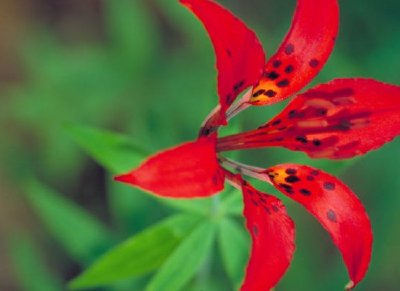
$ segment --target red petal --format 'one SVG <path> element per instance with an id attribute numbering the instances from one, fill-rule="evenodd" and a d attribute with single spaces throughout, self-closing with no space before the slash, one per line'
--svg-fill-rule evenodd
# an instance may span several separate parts
<path id="1" fill-rule="evenodd" d="M 400 134 L 400 87 L 383 83 L 370 79 L 336 79 L 329 83 L 320 85 L 295 98 L 282 112 L 269 122 L 256 130 L 220 139 L 218 143 L 218 150 L 228 150 L 244 148 L 251 148 L 273 146 L 281 146 L 294 150 L 303 151 L 312 157 L 318 158 L 322 157 L 334 159 L 348 158 L 365 153 L 371 150 L 376 149 Z"/>
<path id="2" fill-rule="evenodd" d="M 131 184 L 144 190 L 161 196 L 182 198 L 201 197 L 209 196 L 222 190 L 224 186 L 224 174 L 217 161 L 215 150 L 215 138 L 203 138 L 196 141 L 186 143 L 170 149 L 166 150 L 151 157 L 140 166 L 127 174 L 115 177 L 115 180 Z"/>
<path id="3" fill-rule="evenodd" d="M 275 197 L 261 192 L 255 189 L 244 181 L 242 188 L 244 199 L 244 215 L 246 218 L 246 226 L 252 237 L 252 246 L 250 259 L 247 267 L 245 279 L 241 291 L 262 291 L 269 290 L 275 286 L 286 271 L 289 266 L 292 259 L 295 247 L 294 242 L 295 236 L 294 223 L 288 215 L 282 202 Z"/>
<path id="4" fill-rule="evenodd" d="M 295 15 L 289 32 L 276 54 L 270 59 L 265 68 L 264 75 L 259 84 L 253 91 L 253 98 L 249 101 L 254 105 L 260 105 L 271 104 L 282 100 L 297 92 L 310 82 L 321 69 L 328 58 L 333 48 L 338 30 L 339 16 L 339 12 L 337 0 L 326 0 L 322 1 L 308 0 L 298 0 Z"/>
<path id="5" fill-rule="evenodd" d="M 205 27 L 210 37 L 214 47 L 218 72 L 218 91 L 221 107 L 220 124 L 226 124 L 225 113 L 227 109 L 232 103 L 240 92 L 247 87 L 254 85 L 261 76 L 265 62 L 265 56 L 261 45 L 255 33 L 229 11 L 212 1 L 206 0 L 180 0 L 181 3 L 186 6 L 198 17 Z"/>
<path id="6" fill-rule="evenodd" d="M 348 288 L 350 289 L 356 285 L 364 276 L 368 268 L 371 256 L 372 240 L 372 233 L 370 221 L 361 202 L 347 186 L 335 177 L 316 169 L 306 166 L 291 164 L 282 164 L 268 169 L 267 172 L 273 183 L 280 191 L 301 204 L 313 215 L 314 215 L 331 236 L 335 244 L 341 252 L 352 282 L 349 283 Z"/>

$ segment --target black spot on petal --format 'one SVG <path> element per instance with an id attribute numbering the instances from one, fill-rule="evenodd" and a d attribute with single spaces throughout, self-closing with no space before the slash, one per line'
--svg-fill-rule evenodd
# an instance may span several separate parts
<path id="1" fill-rule="evenodd" d="M 239 91 L 244 84 L 245 82 L 245 80 L 242 80 L 238 82 L 234 85 L 233 90 L 235 91 Z"/>
<path id="2" fill-rule="evenodd" d="M 264 93 L 266 91 L 263 89 L 261 89 L 257 91 L 253 94 L 253 97 L 257 97 Z"/>
<path id="3" fill-rule="evenodd" d="M 313 143 L 315 146 L 320 146 L 321 145 L 321 141 L 317 139 L 315 139 L 314 138 Z"/>
<path id="4" fill-rule="evenodd" d="M 282 183 L 277 186 L 279 186 L 284 189 L 282 190 L 289 194 L 294 194 L 294 190 L 293 190 L 292 186 L 291 186 L 287 184 Z"/>
<path id="5" fill-rule="evenodd" d="M 292 189 L 292 186 L 287 184 L 282 183 L 278 185 L 281 187 L 287 189 Z"/>
<path id="6" fill-rule="evenodd" d="M 231 95 L 233 94 L 227 94 L 229 95 L 225 95 L 227 96 L 225 97 L 228 103 L 232 103 L 235 97 L 236 96 Z"/>
<path id="7" fill-rule="evenodd" d="M 317 170 L 313 170 L 309 173 L 314 176 L 318 176 L 319 175 L 319 171 Z"/>
<path id="8" fill-rule="evenodd" d="M 289 175 L 295 175 L 297 172 L 297 170 L 292 168 L 287 168 L 285 172 Z"/>
<path id="9" fill-rule="evenodd" d="M 289 110 L 288 116 L 289 118 L 293 118 L 297 116 L 297 111 L 295 110 L 291 110 L 290 112 Z"/>
<path id="10" fill-rule="evenodd" d="M 333 210 L 329 209 L 327 213 L 327 216 L 328 220 L 332 221 L 330 222 L 335 222 L 335 223 L 337 222 L 337 218 L 336 214 Z"/>
<path id="11" fill-rule="evenodd" d="M 319 61 L 316 59 L 311 59 L 309 63 L 310 67 L 315 68 L 319 65 Z"/>
<path id="12" fill-rule="evenodd" d="M 279 68 L 281 66 L 282 62 L 279 60 L 275 60 L 274 62 L 273 60 L 272 66 L 275 68 Z"/>
<path id="13" fill-rule="evenodd" d="M 281 123 L 281 119 L 278 119 L 272 122 L 273 127 L 275 125 L 277 125 Z"/>
<path id="14" fill-rule="evenodd" d="M 275 177 L 275 175 L 270 173 L 267 173 L 268 177 L 273 180 Z"/>
<path id="15" fill-rule="evenodd" d="M 220 180 L 219 177 L 214 175 L 212 178 L 212 182 L 214 185 L 218 185 Z"/>
<path id="16" fill-rule="evenodd" d="M 257 227 L 258 226 L 253 225 L 252 231 L 253 229 L 253 233 L 256 237 L 257 235 L 258 237 L 259 231 Z"/>
<path id="17" fill-rule="evenodd" d="M 291 175 L 285 178 L 285 180 L 286 182 L 290 183 L 294 183 L 300 181 L 300 180 L 297 176 Z"/>
<path id="18" fill-rule="evenodd" d="M 347 131 L 351 129 L 352 125 L 350 121 L 345 119 L 341 119 L 343 120 L 340 120 L 336 127 L 339 130 L 343 131 Z"/>
<path id="19" fill-rule="evenodd" d="M 265 206 L 264 209 L 267 214 L 271 214 L 271 213 L 268 207 Z"/>
<path id="20" fill-rule="evenodd" d="M 327 114 L 328 110 L 324 108 L 319 108 L 316 113 L 317 113 L 317 115 L 321 116 L 325 116 Z"/>
<path id="21" fill-rule="evenodd" d="M 335 189 L 335 184 L 331 182 L 324 182 L 323 184 L 323 188 L 327 190 L 331 191 Z"/>
<path id="22" fill-rule="evenodd" d="M 311 192 L 307 189 L 300 189 L 300 193 L 306 196 L 310 196 L 311 194 Z"/>
<path id="23" fill-rule="evenodd" d="M 279 87 L 287 87 L 289 85 L 289 81 L 288 79 L 285 79 L 280 81 L 277 83 L 278 88 Z"/>
<path id="24" fill-rule="evenodd" d="M 302 143 L 307 143 L 308 141 L 306 137 L 304 136 L 300 136 L 296 137 L 296 140 Z"/>
<path id="25" fill-rule="evenodd" d="M 273 97 L 278 93 L 273 90 L 268 90 L 263 94 L 269 97 Z"/>
<path id="26" fill-rule="evenodd" d="M 268 74 L 268 78 L 271 80 L 277 80 L 275 79 L 279 78 L 279 74 L 277 72 L 273 71 Z"/>
<path id="27" fill-rule="evenodd" d="M 292 65 L 288 65 L 285 69 L 285 73 L 289 74 L 290 73 L 294 71 L 294 67 Z"/>
<path id="28" fill-rule="evenodd" d="M 290 55 L 294 52 L 294 45 L 292 44 L 288 44 L 285 48 L 284 50 L 285 54 Z"/>

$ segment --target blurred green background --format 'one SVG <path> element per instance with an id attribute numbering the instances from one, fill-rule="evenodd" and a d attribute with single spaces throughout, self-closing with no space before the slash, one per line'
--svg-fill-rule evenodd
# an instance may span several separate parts
<path id="1" fill-rule="evenodd" d="M 162 279 L 175 277 L 182 290 L 233 290 L 240 282 L 248 244 L 240 214 L 240 193 L 223 193 L 221 208 L 229 208 L 218 232 L 218 242 L 201 235 L 209 226 L 187 235 L 196 212 L 201 217 L 213 215 L 216 206 L 209 200 L 180 203 L 160 200 L 112 181 L 112 174 L 132 168 L 148 153 L 195 138 L 200 124 L 216 103 L 216 78 L 212 47 L 200 23 L 174 0 L 5 0 L 0 2 L 0 273 L 0 290 L 66 290 L 66 284 L 108 250 L 150 226 L 172 215 L 181 227 L 177 230 L 164 232 L 164 226 L 148 234 L 148 247 L 157 250 L 152 260 L 143 261 L 139 267 L 116 267 L 107 282 L 115 277 L 134 278 L 107 285 L 83 282 L 81 286 L 100 285 L 90 290 L 145 290 L 175 290 L 162 285 Z M 373 225 L 375 240 L 372 263 L 368 274 L 357 290 L 400 290 L 400 284 L 400 169 L 400 138 L 378 150 L 349 162 L 311 161 L 303 154 L 279 149 L 271 149 L 243 152 L 237 158 L 241 161 L 264 167 L 287 161 L 310 163 L 340 176 L 358 195 L 365 204 Z M 341 0 L 341 26 L 336 48 L 326 66 L 313 83 L 325 82 L 333 78 L 358 76 L 369 77 L 396 84 L 400 84 L 400 2 L 396 0 Z M 339 254 L 327 235 L 313 218 L 300 207 L 284 199 L 297 225 L 297 249 L 292 266 L 275 290 L 341 290 L 346 282 L 346 271 Z M 224 5 L 232 10 L 257 32 L 269 56 L 276 49 L 287 31 L 295 4 L 295 0 L 220 0 Z M 282 104 L 266 108 L 253 108 L 237 117 L 231 126 L 233 130 L 253 128 L 270 118 L 282 108 Z M 178 245 L 184 249 L 182 240 L 188 250 L 199 255 L 176 272 L 167 273 L 172 260 L 164 261 Z M 268 192 L 277 193 L 265 185 L 257 184 Z M 196 235 L 207 243 L 196 245 Z M 133 261 L 122 251 L 124 262 Z M 230 247 L 233 255 L 227 257 L 225 249 Z"/>

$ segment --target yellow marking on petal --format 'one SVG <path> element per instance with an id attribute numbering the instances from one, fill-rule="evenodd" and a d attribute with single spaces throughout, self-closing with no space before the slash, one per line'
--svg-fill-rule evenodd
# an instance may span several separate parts
<path id="1" fill-rule="evenodd" d="M 275 169 L 268 172 L 268 174 L 272 180 L 273 182 L 277 184 L 286 183 L 285 178 L 289 176 L 285 171 L 287 169 L 281 168 L 277 169 Z"/>
<path id="2" fill-rule="evenodd" d="M 277 86 L 276 87 L 275 81 L 269 80 L 264 80 L 266 81 L 261 81 L 258 85 L 253 88 L 252 95 L 250 98 L 249 103 L 256 106 L 266 105 L 273 102 L 271 101 L 279 95 L 279 93 L 281 89 Z M 273 92 L 277 95 L 271 96 L 267 96 L 268 92 Z M 258 94 L 258 92 L 263 92 L 262 94 Z"/>

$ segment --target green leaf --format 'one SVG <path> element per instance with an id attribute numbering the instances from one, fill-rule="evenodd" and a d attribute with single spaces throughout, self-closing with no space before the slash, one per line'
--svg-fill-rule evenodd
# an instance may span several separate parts
<path id="1" fill-rule="evenodd" d="M 145 157 L 147 153 L 133 142 L 133 141 L 125 136 L 104 130 L 76 125 L 68 125 L 66 128 L 68 132 L 77 143 L 94 159 L 101 165 L 103 166 L 113 173 L 121 173 L 129 171 L 140 163 Z"/>
<path id="2" fill-rule="evenodd" d="M 241 282 L 244 276 L 244 272 L 247 262 L 249 258 L 249 247 L 250 243 L 249 238 L 243 227 L 241 227 L 234 221 L 230 219 L 223 219 L 219 221 L 219 227 L 218 238 L 219 248 L 222 255 L 222 258 L 225 269 L 229 277 L 232 281 L 235 287 L 237 288 Z"/>
<path id="3" fill-rule="evenodd" d="M 210 213 L 212 203 L 211 198 L 200 198 L 184 199 L 162 198 L 158 197 L 159 200 L 164 204 L 177 210 L 178 210 L 189 213 L 196 213 L 202 215 L 206 215 Z"/>
<path id="4" fill-rule="evenodd" d="M 105 20 L 107 32 L 116 50 L 116 54 L 120 57 L 121 66 L 128 66 L 132 67 L 130 71 L 134 73 L 139 73 L 146 63 L 151 60 L 151 56 L 154 55 L 155 51 L 159 46 L 158 44 L 157 31 L 154 26 L 154 22 L 150 20 L 150 16 L 143 1 L 135 0 L 119 0 L 117 1 L 111 0 L 104 1 Z"/>
<path id="5" fill-rule="evenodd" d="M 163 265 L 158 272 L 152 279 L 145 291 L 169 291 L 180 290 L 195 274 L 199 269 L 210 251 L 215 237 L 215 224 L 209 221 L 206 221 L 200 225 L 188 236 L 184 240 Z"/>
<path id="6" fill-rule="evenodd" d="M 234 188 L 233 187 L 231 191 L 230 191 L 225 195 L 224 196 L 221 201 L 221 211 L 225 214 L 229 215 L 242 216 L 243 210 L 243 197 L 241 192 Z"/>
<path id="7" fill-rule="evenodd" d="M 37 215 L 40 217 L 42 222 L 50 233 L 63 247 L 68 253 L 72 257 L 77 261 L 85 264 L 91 261 L 111 245 L 113 241 L 113 235 L 96 219 L 79 206 L 65 198 L 60 194 L 33 179 L 25 185 L 25 190 L 29 201 Z"/>
<path id="8" fill-rule="evenodd" d="M 10 258 L 11 258 L 18 281 L 22 290 L 31 291 L 55 291 L 62 290 L 61 280 L 54 275 L 49 267 L 45 265 L 40 252 L 33 243 L 30 238 L 14 235 L 9 241 L 8 246 Z"/>
<path id="9" fill-rule="evenodd" d="M 81 147 L 85 149 L 87 153 L 101 165 L 103 166 L 113 173 L 122 173 L 131 170 L 147 157 L 148 153 L 135 144 L 132 140 L 123 135 L 117 134 L 109 131 L 88 127 L 76 125 L 68 125 L 66 128 L 68 132 L 72 137 Z M 157 200 L 170 207 L 187 212 L 205 214 L 209 212 L 209 208 L 211 203 L 209 199 L 200 199 L 180 200 L 155 197 Z"/>
<path id="10" fill-rule="evenodd" d="M 79 288 L 85 288 L 106 285 L 124 279 L 145 274 L 158 268 L 168 257 L 171 253 L 179 244 L 187 233 L 195 226 L 198 221 L 198 217 L 187 215 L 176 215 L 155 225 L 128 239 L 105 254 L 80 275 L 70 282 L 69 287 L 76 289 Z"/>

